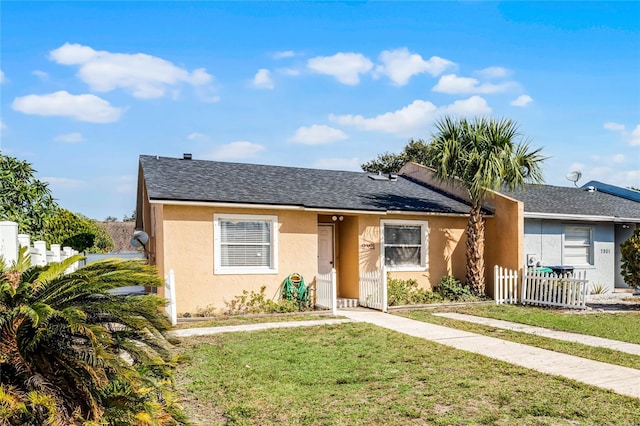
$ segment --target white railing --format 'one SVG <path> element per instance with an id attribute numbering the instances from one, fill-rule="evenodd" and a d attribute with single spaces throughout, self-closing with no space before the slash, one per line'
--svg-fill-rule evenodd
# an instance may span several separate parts
<path id="1" fill-rule="evenodd" d="M 175 326 L 177 323 L 176 295 L 175 290 L 175 275 L 173 269 L 170 269 L 168 274 L 165 277 L 164 296 L 167 301 L 166 312 L 169 317 L 171 324 Z"/>
<path id="2" fill-rule="evenodd" d="M 325 274 L 318 274 L 316 278 L 316 300 L 315 305 L 322 308 L 331 310 L 333 315 L 336 315 L 337 309 L 337 294 L 336 271 L 333 267 L 330 272 Z"/>
<path id="3" fill-rule="evenodd" d="M 0 256 L 4 261 L 7 267 L 17 261 L 19 251 L 21 247 L 28 247 L 28 254 L 30 257 L 31 266 L 44 266 L 50 263 L 60 262 L 79 253 L 75 250 L 70 247 L 62 247 L 58 244 L 51 244 L 49 251 L 45 241 L 35 241 L 32 245 L 30 236 L 25 234 L 18 234 L 18 223 L 9 221 L 0 221 Z M 69 273 L 75 271 L 82 265 L 80 261 L 70 266 L 65 272 Z"/>
<path id="4" fill-rule="evenodd" d="M 360 273 L 359 292 L 359 304 L 362 306 L 387 312 L 388 311 L 387 288 L 387 277 L 386 268 L 384 268 L 368 272 Z"/>
<path id="5" fill-rule="evenodd" d="M 497 266 L 494 267 L 494 297 L 497 304 L 517 304 L 519 300 L 518 289 L 519 289 L 518 272 Z"/>
<path id="6" fill-rule="evenodd" d="M 585 271 L 568 274 L 543 273 L 533 270 L 529 270 L 523 275 L 516 271 L 496 266 L 494 270 L 494 297 L 497 304 L 517 304 L 515 303 L 582 309 L 586 309 L 586 301 L 589 290 L 588 282 Z"/>
<path id="7" fill-rule="evenodd" d="M 578 272 L 574 274 L 562 274 L 558 275 L 551 273 L 541 273 L 534 271 L 528 271 L 523 282 L 522 295 L 522 303 L 540 305 L 572 308 L 585 309 L 587 296 L 589 290 L 588 281 L 586 278 L 586 271 Z"/>

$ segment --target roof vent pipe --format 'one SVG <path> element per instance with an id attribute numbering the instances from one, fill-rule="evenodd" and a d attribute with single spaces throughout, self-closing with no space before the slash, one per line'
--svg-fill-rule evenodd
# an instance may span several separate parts
<path id="1" fill-rule="evenodd" d="M 191 160 L 192 158 L 192 154 L 190 153 L 184 153 L 183 155 L 183 159 L 186 160 Z"/>
<path id="2" fill-rule="evenodd" d="M 593 193 L 591 192 L 596 192 L 596 188 L 593 186 L 587 186 L 586 188 L 587 192 Z"/>

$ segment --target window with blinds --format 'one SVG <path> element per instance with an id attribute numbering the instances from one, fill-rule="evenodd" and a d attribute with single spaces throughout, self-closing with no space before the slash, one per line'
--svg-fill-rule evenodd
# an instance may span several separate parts
<path id="1" fill-rule="evenodd" d="M 393 270 L 413 270 L 417 269 L 424 270 L 427 266 L 427 222 L 419 221 L 400 221 L 391 220 L 387 221 L 382 221 L 383 247 L 384 265 Z"/>
<path id="2" fill-rule="evenodd" d="M 574 266 L 587 265 L 593 265 L 593 258 L 592 254 L 593 240 L 592 236 L 593 232 L 592 227 L 584 226 L 564 226 L 564 240 L 563 263 Z"/>
<path id="3" fill-rule="evenodd" d="M 275 235 L 277 218 L 272 216 L 234 215 L 230 216 L 220 215 L 214 215 L 214 229 L 215 255 L 214 272 L 219 273 L 275 273 L 275 263 L 275 246 L 276 237 Z"/>

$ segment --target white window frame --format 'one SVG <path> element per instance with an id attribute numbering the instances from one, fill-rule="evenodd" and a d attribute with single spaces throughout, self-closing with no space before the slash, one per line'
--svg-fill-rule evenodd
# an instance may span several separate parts
<path id="1" fill-rule="evenodd" d="M 278 217 L 274 215 L 258 215 L 236 214 L 224 214 L 214 214 L 214 274 L 278 274 Z M 222 266 L 221 253 L 221 236 L 220 221 L 222 220 L 253 221 L 268 222 L 270 226 L 270 233 L 271 239 L 270 243 L 271 249 L 271 253 L 270 266 L 266 267 L 262 266 L 246 266 L 238 267 Z"/>
<path id="2" fill-rule="evenodd" d="M 589 225 L 577 224 L 563 224 L 562 231 L 562 256 L 563 264 L 565 265 L 577 267 L 592 267 L 595 265 L 594 252 L 594 227 Z M 567 245 L 566 236 L 567 228 L 580 228 L 589 230 L 589 256 L 588 263 L 584 263 L 578 264 L 572 263 L 567 259 L 566 255 L 566 251 Z M 584 247 L 585 245 L 580 246 Z"/>
<path id="3" fill-rule="evenodd" d="M 429 241 L 428 234 L 429 232 L 428 221 L 410 220 L 387 219 L 385 220 L 381 220 L 380 231 L 380 251 L 381 265 L 384 265 L 390 271 L 427 271 L 429 267 Z M 385 252 L 384 229 L 385 225 L 404 226 L 421 226 L 421 254 L 420 265 L 411 266 L 386 266 L 385 264 Z"/>

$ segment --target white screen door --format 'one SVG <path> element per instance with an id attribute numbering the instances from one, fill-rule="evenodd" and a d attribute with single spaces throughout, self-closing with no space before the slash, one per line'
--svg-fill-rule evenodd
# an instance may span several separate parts
<path id="1" fill-rule="evenodd" d="M 323 274 L 329 273 L 334 266 L 334 225 L 318 225 L 318 273 Z"/>

